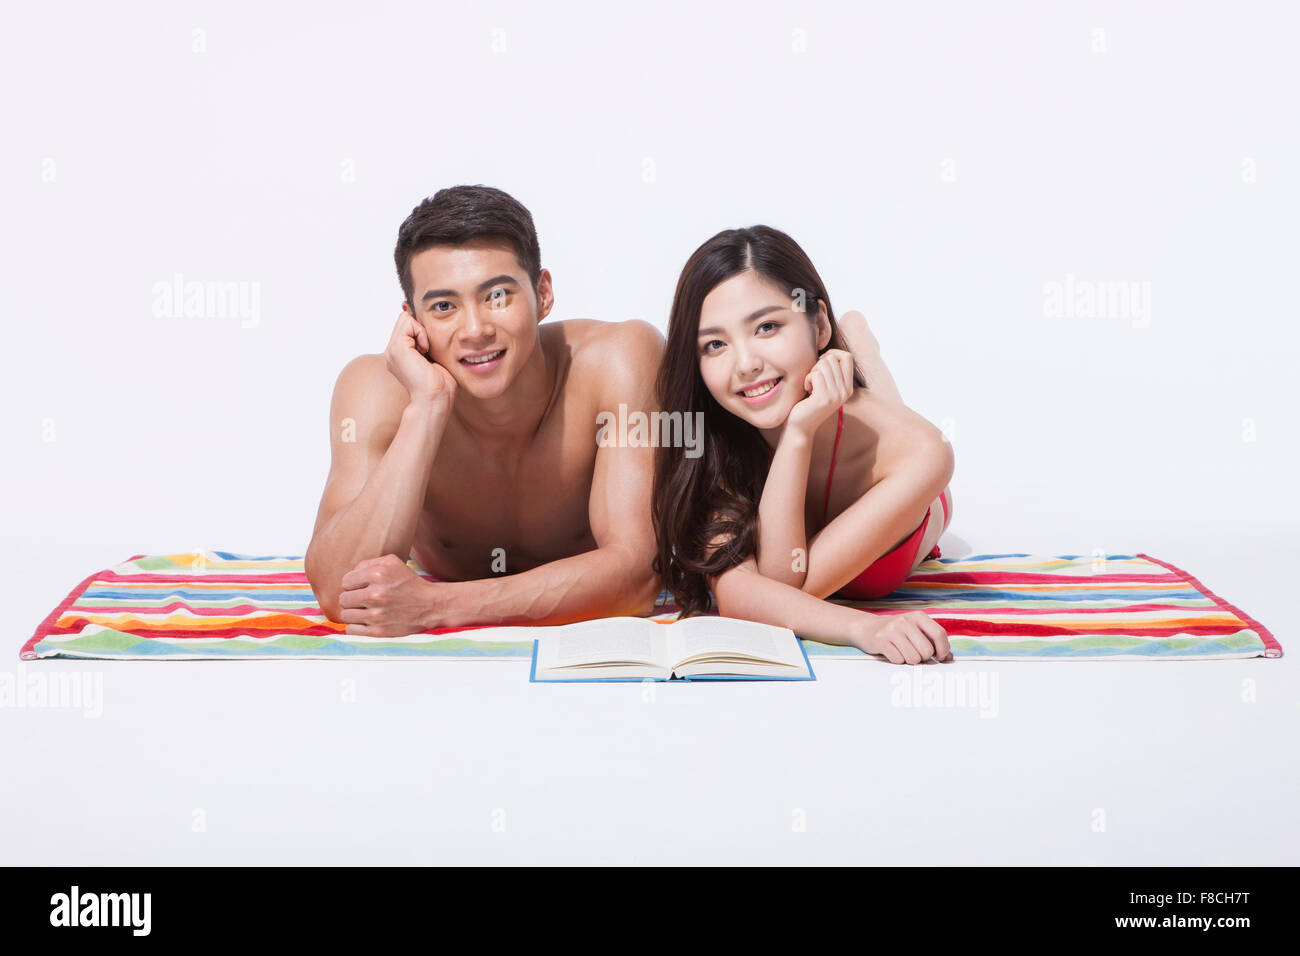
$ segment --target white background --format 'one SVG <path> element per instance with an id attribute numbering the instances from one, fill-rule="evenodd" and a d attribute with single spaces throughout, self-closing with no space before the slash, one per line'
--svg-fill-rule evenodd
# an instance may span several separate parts
<path id="1" fill-rule="evenodd" d="M 327 468 L 329 390 L 350 357 L 383 349 L 402 301 L 391 255 L 399 223 L 424 196 L 459 182 L 500 186 L 531 209 L 558 298 L 551 318 L 646 319 L 664 329 L 676 277 L 689 252 L 719 229 L 762 222 L 790 232 L 817 264 L 838 312 L 865 312 L 907 403 L 949 433 L 956 450 L 955 518 L 943 553 L 1151 554 L 1182 567 L 1271 628 L 1290 655 L 1270 662 L 982 664 L 1001 675 L 999 716 L 890 707 L 892 664 L 825 661 L 814 685 L 673 686 L 649 705 L 637 686 L 534 688 L 523 664 L 105 664 L 105 716 L 0 709 L 0 862 L 931 862 L 1296 863 L 1297 707 L 1291 565 L 1297 538 L 1295 376 L 1300 201 L 1295 8 L 1285 3 L 741 4 L 446 4 L 44 4 L 6 12 L 0 35 L 0 231 L 4 496 L 0 496 L 7 672 L 39 621 L 82 577 L 134 554 L 212 549 L 297 556 L 305 552 Z M 155 318 L 152 287 L 175 276 L 259 283 L 260 320 Z M 1150 321 L 1046 316 L 1044 286 L 1067 279 L 1150 284 Z M 342 680 L 358 681 L 358 703 L 340 703 Z M 207 832 L 191 831 L 192 809 L 208 808 Z M 791 832 L 793 809 L 808 809 L 807 832 Z M 492 809 L 506 809 L 506 833 L 489 829 Z"/>

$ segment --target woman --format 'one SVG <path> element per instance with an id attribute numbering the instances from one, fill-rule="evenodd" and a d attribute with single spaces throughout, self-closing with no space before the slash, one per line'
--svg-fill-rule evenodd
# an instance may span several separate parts
<path id="1" fill-rule="evenodd" d="M 922 611 L 879 616 L 824 600 L 828 595 L 870 599 L 894 590 L 923 559 L 940 556 L 936 543 L 951 516 L 952 447 L 932 425 L 902 405 L 863 321 L 855 343 L 885 388 L 882 395 L 869 388 L 839 331 L 826 289 L 807 255 L 787 234 L 762 225 L 720 232 L 693 253 L 679 278 L 669 323 L 667 349 L 656 381 L 662 409 L 703 414 L 704 453 L 689 458 L 681 446 L 657 449 L 653 509 L 658 551 L 653 565 L 687 617 L 709 609 L 711 591 L 720 614 L 783 626 L 818 642 L 856 647 L 899 664 L 952 659 L 945 630 Z"/>

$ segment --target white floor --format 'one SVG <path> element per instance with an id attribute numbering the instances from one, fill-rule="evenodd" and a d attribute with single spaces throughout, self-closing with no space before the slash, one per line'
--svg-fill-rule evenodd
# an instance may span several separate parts
<path id="1" fill-rule="evenodd" d="M 1182 566 L 1272 629 L 1288 654 L 1281 659 L 1211 662 L 960 663 L 927 666 L 922 673 L 974 673 L 991 696 L 973 706 L 901 706 L 899 699 L 912 670 L 874 661 L 819 661 L 815 683 L 531 685 L 525 662 L 18 662 L 17 648 L 52 605 L 48 593 L 72 586 L 88 569 L 32 562 L 4 615 L 10 647 L 0 671 L 103 673 L 102 716 L 55 708 L 0 708 L 0 864 L 221 864 L 726 863 L 1295 865 L 1300 859 L 1295 807 L 1300 719 L 1293 620 L 1281 597 L 1285 544 L 1179 542 L 1178 529 L 1153 529 L 1149 553 Z M 969 545 L 950 533 L 942 541 L 946 557 L 970 552 Z"/>

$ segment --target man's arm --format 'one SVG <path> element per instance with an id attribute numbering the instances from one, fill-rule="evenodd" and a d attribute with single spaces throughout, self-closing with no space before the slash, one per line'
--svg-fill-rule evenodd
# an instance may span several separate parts
<path id="1" fill-rule="evenodd" d="M 384 355 L 362 355 L 348 363 L 338 377 L 330 406 L 331 466 L 322 497 L 311 542 L 305 555 L 305 572 L 321 607 L 329 619 L 342 622 L 339 601 L 342 577 L 362 560 L 390 553 L 409 556 L 432 465 L 446 420 L 430 401 L 410 399 L 405 389 L 386 371 Z"/>
<path id="2" fill-rule="evenodd" d="M 647 615 L 661 591 L 661 582 L 650 566 L 656 550 L 650 511 L 655 447 L 620 447 L 610 445 L 597 448 L 589 505 L 589 521 L 596 549 L 507 576 L 444 585 L 450 605 L 432 607 L 429 626 L 498 625 L 553 625 L 600 617 Z M 627 415 L 642 410 L 650 423 L 657 408 L 653 385 L 665 343 L 660 332 L 646 321 L 629 320 L 599 331 L 585 347 L 581 359 L 597 378 L 598 410 L 618 415 L 621 402 Z M 581 425 L 590 429 L 595 443 L 596 420 Z"/>

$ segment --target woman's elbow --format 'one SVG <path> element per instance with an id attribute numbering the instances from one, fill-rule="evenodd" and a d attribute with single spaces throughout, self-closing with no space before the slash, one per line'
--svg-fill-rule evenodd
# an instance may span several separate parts
<path id="1" fill-rule="evenodd" d="M 752 619 L 752 601 L 747 601 L 743 595 L 736 594 L 734 588 L 714 588 L 712 592 L 717 610 L 718 616 L 747 620 Z"/>
<path id="2" fill-rule="evenodd" d="M 791 587 L 795 589 L 802 589 L 807 578 L 806 555 L 803 549 L 797 549 L 788 565 L 759 565 L 757 569 L 759 575 L 766 580 Z"/>

